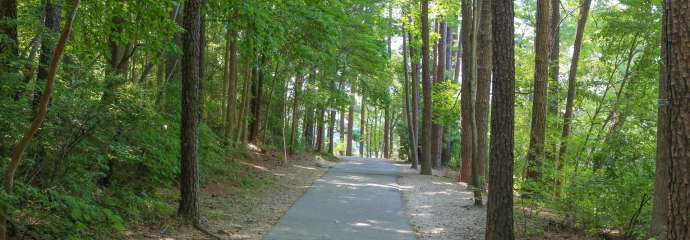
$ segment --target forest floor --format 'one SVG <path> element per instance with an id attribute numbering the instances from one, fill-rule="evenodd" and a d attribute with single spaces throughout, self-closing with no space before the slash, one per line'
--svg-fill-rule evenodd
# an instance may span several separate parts
<path id="1" fill-rule="evenodd" d="M 416 233 L 419 240 L 484 239 L 485 209 L 473 207 L 473 196 L 464 183 L 459 183 L 452 178 L 445 177 L 446 171 L 435 171 L 433 176 L 419 175 L 415 169 L 411 169 L 407 164 L 400 166 L 406 172 L 398 179 L 398 183 L 401 187 L 408 217 Z"/>
<path id="2" fill-rule="evenodd" d="M 228 160 L 235 161 L 241 168 L 242 176 L 225 178 L 209 182 L 202 188 L 202 211 L 208 222 L 208 231 L 224 239 L 261 239 L 308 188 L 327 171 L 328 167 L 334 164 L 333 159 L 326 160 L 322 156 L 306 154 L 291 157 L 286 165 L 282 163 L 280 153 L 264 153 L 250 151 L 245 158 Z M 140 226 L 127 235 L 127 239 L 163 239 L 167 240 L 200 239 L 211 239 L 202 232 L 180 224 L 171 216 L 168 221 L 159 226 Z"/>
<path id="3" fill-rule="evenodd" d="M 473 204 L 473 194 L 468 188 L 467 184 L 456 181 L 457 172 L 450 170 L 434 170 L 432 176 L 419 175 L 415 169 L 411 169 L 408 164 L 396 164 L 406 172 L 398 180 L 406 208 L 408 218 L 419 240 L 477 240 L 484 239 L 484 235 L 486 220 L 486 196 L 484 200 L 484 207 L 477 208 Z M 538 212 L 525 210 L 526 208 L 518 206 L 520 201 L 516 200 L 516 206 L 514 210 L 516 239 L 523 240 L 556 240 L 564 239 L 577 240 L 594 239 L 581 230 L 568 227 L 560 221 L 555 220 L 556 216 L 545 211 Z"/>

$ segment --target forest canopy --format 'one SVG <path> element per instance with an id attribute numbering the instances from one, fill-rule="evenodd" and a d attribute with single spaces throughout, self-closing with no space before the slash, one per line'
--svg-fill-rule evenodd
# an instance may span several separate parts
<path id="1" fill-rule="evenodd" d="M 489 224 L 498 196 L 510 202 L 510 230 L 512 238 L 513 208 L 518 219 L 530 219 L 530 211 L 546 211 L 591 237 L 614 230 L 627 239 L 664 239 L 667 224 L 686 225 L 665 212 L 688 207 L 686 186 L 672 182 L 687 180 L 687 135 L 670 137 L 673 128 L 687 122 L 687 106 L 668 99 L 669 93 L 687 97 L 687 90 L 673 90 L 674 81 L 688 82 L 687 75 L 664 75 L 664 69 L 677 74 L 685 70 L 668 63 L 669 51 L 687 53 L 687 46 L 671 46 L 667 41 L 689 41 L 672 30 L 668 18 L 688 15 L 675 7 L 688 7 L 688 1 L 633 0 L 610 1 L 570 0 L 193 0 L 178 1 L 130 0 L 0 0 L 0 167 L 4 180 L 0 202 L 1 221 L 10 236 L 34 236 L 38 239 L 116 239 L 133 226 L 162 224 L 171 214 L 189 218 L 194 226 L 203 227 L 199 188 L 216 179 L 231 179 L 241 185 L 252 181 L 235 160 L 253 151 L 271 152 L 276 161 L 286 162 L 303 153 L 399 159 L 427 176 L 441 169 L 451 169 L 458 181 L 469 183 L 478 206 L 488 202 Z M 545 230 L 524 228 L 521 236 L 539 236 Z M 496 235 L 487 234 L 487 239 L 507 239 Z"/>

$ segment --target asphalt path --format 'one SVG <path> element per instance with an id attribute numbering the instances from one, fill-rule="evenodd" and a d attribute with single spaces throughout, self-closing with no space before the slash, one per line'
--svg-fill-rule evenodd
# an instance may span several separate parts
<path id="1" fill-rule="evenodd" d="M 415 236 L 406 216 L 399 188 L 395 181 L 403 172 L 394 165 L 381 159 L 347 157 L 342 162 L 333 166 L 318 180 L 311 187 L 287 212 L 264 239 L 269 240 L 308 240 L 312 239 L 327 240 L 354 240 L 358 239 L 373 240 L 414 240 Z"/>

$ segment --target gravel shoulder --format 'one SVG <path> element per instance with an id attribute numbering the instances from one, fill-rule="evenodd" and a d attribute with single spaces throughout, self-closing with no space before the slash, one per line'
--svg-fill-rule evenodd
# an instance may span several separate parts
<path id="1" fill-rule="evenodd" d="M 334 162 L 326 161 L 322 157 L 311 155 L 294 156 L 285 164 L 281 163 L 280 156 L 273 154 L 252 153 L 245 159 L 232 160 L 243 166 L 242 176 L 210 182 L 205 185 L 202 190 L 202 212 L 207 219 L 209 231 L 223 239 L 235 239 L 258 240 L 270 231 L 271 227 L 275 225 L 296 200 L 300 198 L 313 183 L 323 175 Z M 142 227 L 128 234 L 127 239 L 210 239 L 208 236 L 190 227 L 181 225 L 171 215 L 171 219 L 162 226 L 152 227 Z M 241 179 L 252 179 L 246 183 Z M 176 201 L 171 201 L 172 205 L 176 205 Z"/>
<path id="2" fill-rule="evenodd" d="M 408 165 L 398 165 L 405 173 L 398 178 L 398 182 L 403 193 L 402 197 L 405 205 L 408 218 L 419 240 L 431 240 L 484 239 L 485 212 L 486 208 L 478 208 L 473 206 L 472 193 L 468 190 L 466 185 L 445 177 L 419 175 L 414 169 L 410 169 Z"/>

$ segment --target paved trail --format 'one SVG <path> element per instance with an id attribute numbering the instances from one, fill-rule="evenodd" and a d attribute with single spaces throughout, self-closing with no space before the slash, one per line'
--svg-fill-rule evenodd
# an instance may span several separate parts
<path id="1" fill-rule="evenodd" d="M 291 207 L 281 220 L 264 239 L 269 240 L 295 240 L 324 239 L 354 240 L 358 239 L 377 240 L 414 240 L 415 236 L 406 216 L 399 189 L 395 181 L 402 172 L 395 166 L 382 160 L 355 158 L 345 158 L 343 162 L 334 166 L 323 176 Z"/>

